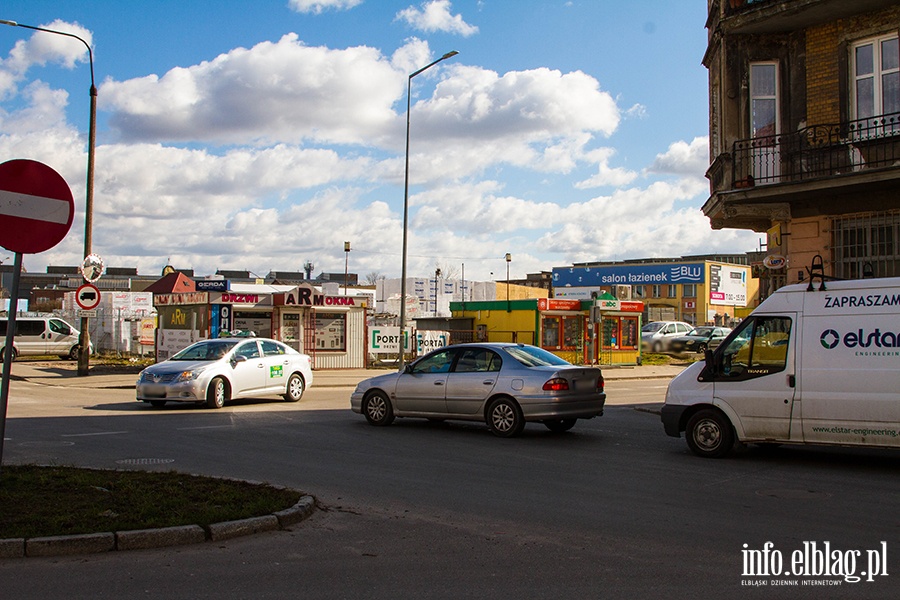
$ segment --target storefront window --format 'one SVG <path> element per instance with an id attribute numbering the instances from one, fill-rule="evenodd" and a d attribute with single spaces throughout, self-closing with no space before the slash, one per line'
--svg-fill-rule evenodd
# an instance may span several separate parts
<path id="1" fill-rule="evenodd" d="M 634 317 L 607 316 L 603 318 L 602 324 L 601 339 L 602 347 L 608 349 L 622 349 L 633 350 L 637 348 L 639 339 L 638 324 L 638 319 Z"/>
<path id="2" fill-rule="evenodd" d="M 564 348 L 571 349 L 581 347 L 583 338 L 582 331 L 582 318 L 578 316 L 576 317 L 563 317 L 564 339 Z"/>
<path id="3" fill-rule="evenodd" d="M 560 346 L 560 325 L 558 317 L 544 317 L 542 320 L 542 345 L 546 348 L 554 348 L 558 349 Z"/>
<path id="4" fill-rule="evenodd" d="M 234 331 L 231 333 L 251 331 L 258 337 L 270 338 L 272 335 L 272 326 L 271 322 L 272 316 L 272 312 L 239 311 L 235 310 L 234 313 L 233 323 Z"/>
<path id="5" fill-rule="evenodd" d="M 581 347 L 583 342 L 583 316 L 550 316 L 542 318 L 542 327 L 543 333 L 542 342 L 543 348 L 561 350 L 573 350 Z"/>
<path id="6" fill-rule="evenodd" d="M 321 350 L 346 351 L 346 313 L 332 313 L 316 312 L 314 321 L 315 325 L 315 331 L 316 349 Z"/>

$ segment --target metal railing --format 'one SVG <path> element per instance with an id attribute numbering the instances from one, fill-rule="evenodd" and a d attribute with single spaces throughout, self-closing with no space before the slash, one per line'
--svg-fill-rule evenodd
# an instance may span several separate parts
<path id="1" fill-rule="evenodd" d="M 855 173 L 865 170 L 900 166 L 900 112 L 835 124 L 808 126 L 797 131 L 785 134 L 764 136 L 736 141 L 733 145 L 732 188 L 746 188 L 768 184 L 796 182 Z"/>

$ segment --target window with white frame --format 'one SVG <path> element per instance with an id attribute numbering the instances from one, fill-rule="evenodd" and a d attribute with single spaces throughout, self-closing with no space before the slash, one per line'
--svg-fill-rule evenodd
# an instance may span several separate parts
<path id="1" fill-rule="evenodd" d="M 684 284 L 683 286 L 682 293 L 683 297 L 696 297 L 696 284 Z"/>
<path id="2" fill-rule="evenodd" d="M 661 286 L 657 284 L 655 284 L 651 286 L 651 297 L 654 298 L 661 298 Z"/>
<path id="3" fill-rule="evenodd" d="M 667 297 L 670 298 L 676 298 L 677 296 L 677 289 L 676 285 L 672 284 L 671 284 L 667 286 Z"/>
<path id="4" fill-rule="evenodd" d="M 752 174 L 757 184 L 776 182 L 780 175 L 780 166 L 781 162 L 776 141 L 779 130 L 779 105 L 778 64 L 774 62 L 755 62 L 750 64 L 750 124 L 751 136 L 754 140 L 752 147 Z"/>
<path id="5" fill-rule="evenodd" d="M 900 48 L 897 34 L 892 34 L 853 43 L 851 59 L 853 82 L 852 96 L 854 119 L 864 119 L 900 111 Z"/>

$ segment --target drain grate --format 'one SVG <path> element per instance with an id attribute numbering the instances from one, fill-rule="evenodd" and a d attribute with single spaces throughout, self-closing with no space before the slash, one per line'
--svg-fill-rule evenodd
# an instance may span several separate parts
<path id="1" fill-rule="evenodd" d="M 124 459 L 115 461 L 118 464 L 143 465 L 151 465 L 166 464 L 174 462 L 176 459 L 164 458 L 136 458 L 132 459 Z"/>

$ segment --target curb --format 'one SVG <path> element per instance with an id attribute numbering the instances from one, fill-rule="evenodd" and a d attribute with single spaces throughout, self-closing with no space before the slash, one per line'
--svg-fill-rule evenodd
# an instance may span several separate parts
<path id="1" fill-rule="evenodd" d="M 152 529 L 45 537 L 0 539 L 0 558 L 48 557 L 167 547 L 205 542 L 216 542 L 262 532 L 286 529 L 308 518 L 315 511 L 315 499 L 305 494 L 293 507 L 264 516 L 212 524 L 205 528 L 199 525 L 191 525 Z"/>

